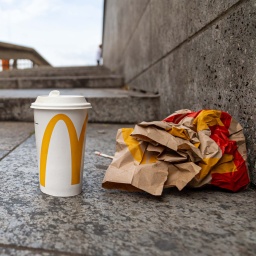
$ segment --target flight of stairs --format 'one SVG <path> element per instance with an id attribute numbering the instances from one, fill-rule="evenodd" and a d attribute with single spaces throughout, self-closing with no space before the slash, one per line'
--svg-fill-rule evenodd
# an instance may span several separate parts
<path id="1" fill-rule="evenodd" d="M 15 70 L 0 72 L 0 121 L 33 121 L 33 112 L 30 108 L 30 104 L 35 101 L 37 95 L 48 95 L 51 90 L 58 89 L 63 94 L 82 95 L 93 105 L 89 115 L 89 122 L 118 123 L 135 123 L 143 121 L 158 120 L 159 95 L 149 93 L 145 93 L 128 90 L 124 85 L 123 78 L 119 75 L 113 74 L 105 66 L 82 66 L 80 67 L 38 67 L 33 69 L 19 70 Z"/>

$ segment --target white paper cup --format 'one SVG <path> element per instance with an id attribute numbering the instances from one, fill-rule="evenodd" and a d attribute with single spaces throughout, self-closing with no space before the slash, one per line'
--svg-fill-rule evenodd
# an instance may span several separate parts
<path id="1" fill-rule="evenodd" d="M 39 168 L 39 176 L 40 188 L 43 193 L 55 196 L 64 197 L 73 196 L 81 193 L 82 189 L 83 172 L 84 154 L 86 131 L 88 116 L 88 109 L 91 108 L 91 104 L 87 102 L 83 96 L 67 95 L 61 96 L 59 91 L 53 91 L 47 96 L 38 96 L 35 102 L 31 106 L 34 110 L 35 133 Z"/>

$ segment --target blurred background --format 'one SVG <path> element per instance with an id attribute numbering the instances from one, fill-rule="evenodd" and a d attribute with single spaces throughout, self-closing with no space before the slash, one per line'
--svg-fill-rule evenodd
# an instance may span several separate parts
<path id="1" fill-rule="evenodd" d="M 1 19 L 0 34 L 0 41 L 34 48 L 40 54 L 53 66 L 69 66 L 96 65 L 96 54 L 98 47 L 102 40 L 103 6 L 103 0 L 74 0 L 70 1 L 66 0 L 0 0 L 0 15 Z"/>

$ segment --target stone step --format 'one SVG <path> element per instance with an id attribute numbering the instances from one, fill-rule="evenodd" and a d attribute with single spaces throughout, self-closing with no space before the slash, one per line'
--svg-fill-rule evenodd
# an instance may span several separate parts
<path id="1" fill-rule="evenodd" d="M 65 76 L 77 76 L 104 75 L 111 75 L 111 74 L 110 70 L 103 66 L 78 66 L 76 67 L 38 67 L 30 69 L 12 70 L 11 70 L 0 72 L 0 78 L 8 78 L 27 77 L 34 77 Z"/>
<path id="2" fill-rule="evenodd" d="M 60 89 L 61 94 L 66 95 L 83 95 L 92 105 L 92 110 L 90 110 L 89 119 L 90 122 L 108 123 L 136 123 L 146 121 L 159 120 L 159 96 L 151 93 L 144 93 L 119 89 L 94 89 L 76 88 L 74 89 Z M 38 95 L 48 95 L 51 89 L 6 89 L 4 90 L 0 90 L 0 121 L 33 121 L 33 111 L 30 107 L 31 103 L 34 102 Z"/>
<path id="3" fill-rule="evenodd" d="M 232 255 L 249 256 L 255 255 L 256 235 L 256 216 L 255 191 L 250 189 L 236 193 L 232 193 L 211 188 L 189 189 L 178 190 L 173 188 L 165 189 L 162 197 L 154 197 L 143 192 L 131 193 L 114 190 L 106 190 L 100 187 L 111 160 L 94 154 L 96 150 L 109 155 L 115 155 L 115 137 L 118 129 L 133 125 L 113 124 L 89 124 L 86 133 L 86 138 L 83 177 L 83 193 L 77 196 L 66 198 L 48 196 L 41 193 L 39 188 L 37 155 L 35 139 L 34 135 L 24 141 L 30 129 L 25 123 L 0 123 L 0 149 L 7 150 L 4 157 L 0 162 L 1 176 L 0 180 L 1 218 L 0 232 L 1 236 L 0 255 L 16 255 L 20 256 L 39 255 L 43 256 L 58 255 L 149 255 L 182 255 L 214 256 L 223 255 L 228 256 Z M 17 132 L 22 133 L 22 138 L 18 139 Z"/>
<path id="4" fill-rule="evenodd" d="M 91 75 L 89 76 L 63 76 L 55 77 L 57 76 L 45 77 L 28 77 L 6 78 L 0 78 L 0 89 L 18 89 L 51 88 L 119 88 L 123 86 L 123 78 L 118 75 Z"/>

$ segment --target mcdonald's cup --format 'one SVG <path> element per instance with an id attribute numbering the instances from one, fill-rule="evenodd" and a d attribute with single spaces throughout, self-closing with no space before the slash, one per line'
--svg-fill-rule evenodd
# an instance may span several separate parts
<path id="1" fill-rule="evenodd" d="M 87 102 L 83 96 L 73 95 L 60 95 L 60 91 L 51 91 L 49 95 L 45 96 L 38 96 L 35 102 L 31 106 L 34 110 L 34 116 L 36 143 L 38 156 L 39 176 L 40 188 L 43 193 L 55 196 L 64 197 L 73 196 L 81 193 L 82 189 L 84 154 L 86 132 L 88 117 L 88 111 L 91 107 L 91 104 Z"/>

